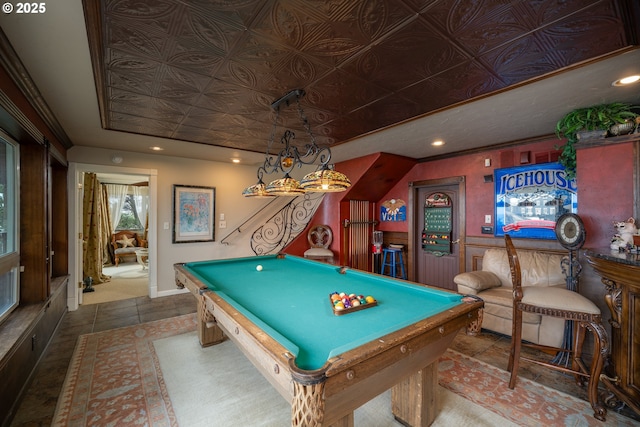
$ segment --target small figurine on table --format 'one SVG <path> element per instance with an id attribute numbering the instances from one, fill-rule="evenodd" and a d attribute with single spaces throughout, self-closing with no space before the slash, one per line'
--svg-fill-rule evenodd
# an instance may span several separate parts
<path id="1" fill-rule="evenodd" d="M 634 245 L 634 240 L 633 236 L 638 234 L 638 229 L 635 223 L 635 218 L 630 218 L 625 221 L 613 222 L 614 228 L 616 229 L 616 233 L 611 241 L 610 248 L 616 250 L 626 250 L 631 249 Z"/>

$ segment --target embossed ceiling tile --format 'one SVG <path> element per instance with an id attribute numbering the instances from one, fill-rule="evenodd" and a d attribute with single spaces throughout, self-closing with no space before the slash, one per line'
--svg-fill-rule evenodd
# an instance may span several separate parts
<path id="1" fill-rule="evenodd" d="M 520 2 L 513 2 L 509 0 L 484 0 L 465 2 L 461 2 L 454 0 L 447 0 L 437 4 L 422 15 L 434 25 L 441 28 L 448 37 L 454 40 L 473 55 L 479 54 L 514 39 L 535 28 L 533 21 L 526 13 L 526 9 L 521 6 Z"/>
<path id="2" fill-rule="evenodd" d="M 125 90 L 121 90 L 116 88 L 109 88 L 109 98 L 110 102 L 118 102 L 124 104 L 130 105 L 136 108 L 145 108 L 151 103 L 153 98 L 150 96 L 129 91 Z"/>
<path id="3" fill-rule="evenodd" d="M 214 130 L 207 130 L 199 128 L 182 125 L 174 132 L 173 137 L 176 139 L 204 143 L 209 145 L 226 146 L 226 144 L 233 136 L 232 134 L 225 132 Z"/>
<path id="4" fill-rule="evenodd" d="M 327 125 L 333 128 L 331 135 L 337 141 L 345 141 L 368 132 L 375 128 L 375 124 L 371 122 L 372 118 L 371 112 L 367 110 L 362 109 L 357 112 L 340 117 Z"/>
<path id="5" fill-rule="evenodd" d="M 131 26 L 131 23 L 125 22 L 110 22 L 106 28 L 107 34 L 106 46 L 112 49 L 121 50 L 136 55 L 140 55 L 153 60 L 162 61 L 168 48 L 167 36 L 150 30 L 147 26 L 139 25 Z"/>
<path id="6" fill-rule="evenodd" d="M 136 73 L 140 75 L 154 76 L 158 71 L 161 65 L 158 61 L 144 58 L 137 55 L 133 55 L 128 52 L 114 49 L 108 49 L 109 58 L 108 63 L 108 68 L 123 73 Z"/>
<path id="7" fill-rule="evenodd" d="M 210 77 L 214 75 L 223 62 L 224 58 L 220 55 L 212 54 L 210 51 L 198 50 L 183 46 L 177 46 L 178 50 L 167 58 L 167 62 L 173 66 L 192 71 L 200 74 L 204 76 Z"/>
<path id="8" fill-rule="evenodd" d="M 334 71 L 333 68 L 322 63 L 313 58 L 292 52 L 280 62 L 269 80 L 263 80 L 265 94 L 266 92 L 275 94 L 274 99 L 276 99 L 292 90 L 299 88 L 308 88 L 316 81 L 322 77 L 327 75 Z"/>
<path id="9" fill-rule="evenodd" d="M 461 101 L 467 101 L 499 90 L 504 88 L 505 84 L 488 71 L 476 60 L 468 64 L 463 64 L 442 74 L 436 76 L 432 79 L 436 85 L 446 91 L 449 99 L 447 103 L 451 104 Z"/>
<path id="10" fill-rule="evenodd" d="M 388 90 L 399 90 L 433 74 L 441 72 L 463 62 L 468 59 L 460 51 L 447 40 L 426 26 L 424 21 L 414 21 L 401 30 L 393 34 L 378 45 L 373 46 L 370 50 L 359 55 L 356 59 L 345 66 L 345 70 Z"/>
<path id="11" fill-rule="evenodd" d="M 617 0 L 573 0 L 569 1 L 547 0 L 540 0 L 533 2 L 522 2 L 521 7 L 525 7 L 529 10 L 529 14 L 536 17 L 536 21 L 539 27 L 570 15 L 582 10 L 583 11 L 589 6 L 606 3 L 611 5 Z"/>
<path id="12" fill-rule="evenodd" d="M 204 94 L 196 105 L 202 106 L 203 108 L 218 112 L 251 116 L 255 120 L 262 123 L 270 123 L 272 119 L 268 106 L 253 102 L 245 93 L 243 96 L 238 98 L 231 96 L 223 96 L 210 97 Z"/>
<path id="13" fill-rule="evenodd" d="M 548 49 L 556 50 L 555 54 L 558 58 L 559 66 L 566 66 L 577 62 L 596 57 L 602 54 L 622 48 L 629 45 L 622 22 L 623 20 L 615 6 L 608 2 L 604 2 L 588 9 L 587 13 L 577 16 L 570 16 L 559 22 L 540 31 L 540 38 L 545 44 Z"/>
<path id="14" fill-rule="evenodd" d="M 226 147 L 232 148 L 236 148 L 242 150 L 252 151 L 258 153 L 265 153 L 264 144 L 260 141 L 249 141 L 242 139 L 231 139 Z"/>
<path id="15" fill-rule="evenodd" d="M 482 57 L 501 77 L 507 84 L 515 84 L 562 68 L 574 63 L 590 59 L 599 55 L 622 48 L 626 45 L 624 30 L 619 24 L 615 9 L 606 3 L 589 9 L 590 15 L 588 16 L 570 17 L 521 39 L 516 42 L 487 53 Z M 590 16 L 594 12 L 594 17 Z"/>
<path id="16" fill-rule="evenodd" d="M 227 102 L 235 104 L 232 110 L 237 110 L 239 103 L 247 104 L 241 107 L 246 108 L 245 112 L 252 113 L 261 110 L 267 111 L 272 101 L 271 97 L 259 92 L 247 91 L 246 88 L 220 80 L 213 79 L 204 91 L 202 95 L 194 105 L 208 109 L 227 112 L 229 109 Z M 233 111 L 239 113 L 244 111 Z"/>
<path id="17" fill-rule="evenodd" d="M 398 93 L 402 96 L 408 98 L 419 104 L 424 112 L 428 112 L 461 102 L 465 102 L 478 97 L 501 89 L 505 86 L 498 79 L 474 61 L 459 66 L 444 73 L 419 83 Z"/>
<path id="18" fill-rule="evenodd" d="M 307 92 L 312 94 L 312 98 L 314 103 L 317 107 L 326 111 L 330 111 L 334 114 L 342 114 L 354 110 L 379 98 L 387 95 L 391 92 L 385 89 L 369 84 L 364 80 L 360 79 L 341 70 L 337 69 L 334 72 L 319 81 L 306 89 Z"/>
<path id="19" fill-rule="evenodd" d="M 411 18 L 413 14 L 403 3 L 396 0 L 372 0 L 364 2 L 355 2 L 351 0 L 326 1 L 318 0 L 310 2 L 291 2 L 294 6 L 315 19 L 307 19 L 305 26 L 309 31 L 310 40 L 305 45 L 305 51 L 314 56 L 331 58 L 333 63 L 339 63 L 342 59 L 355 53 L 359 50 L 377 40 L 402 22 Z"/>
<path id="20" fill-rule="evenodd" d="M 179 87 L 190 88 L 192 91 L 200 93 L 204 92 L 211 81 L 210 77 L 174 66 L 167 66 L 162 68 L 164 72 L 161 78 L 161 86 L 166 87 L 174 86 Z"/>
<path id="21" fill-rule="evenodd" d="M 363 108 L 368 111 L 364 117 L 371 117 L 371 121 L 374 125 L 372 129 L 380 129 L 419 115 L 423 112 L 422 106 L 406 98 L 404 98 L 396 94 L 379 100 Z M 352 116 L 358 117 L 356 114 Z"/>
<path id="22" fill-rule="evenodd" d="M 135 116 L 141 118 L 147 118 L 169 122 L 177 124 L 183 120 L 184 112 L 180 107 L 176 108 L 176 105 L 159 99 L 148 98 L 146 104 L 143 106 L 125 102 L 112 101 L 111 106 L 111 111 L 115 113 L 119 113 L 123 115 Z"/>
<path id="23" fill-rule="evenodd" d="M 311 107 L 303 102 L 301 102 L 301 105 L 305 114 L 307 117 L 311 127 L 314 128 L 321 126 L 326 123 L 328 123 L 336 119 L 339 116 L 329 111 L 321 110 Z"/>
<path id="24" fill-rule="evenodd" d="M 181 123 L 181 124 L 186 126 L 195 127 L 202 129 L 215 129 L 217 124 L 224 123 L 226 114 L 193 107 L 187 114 L 185 114 Z"/>
<path id="25" fill-rule="evenodd" d="M 211 48 L 215 51 L 223 52 L 224 54 L 228 54 L 236 41 L 245 31 L 244 26 L 240 24 L 231 22 L 224 15 L 220 15 L 211 11 L 205 14 L 200 10 L 190 8 L 184 22 L 179 29 L 178 39 L 190 40 Z"/>
<path id="26" fill-rule="evenodd" d="M 171 0 L 103 0 L 104 6 L 107 15 L 120 18 L 146 19 L 159 20 L 165 17 L 170 16 L 175 13 L 181 4 Z"/>
<path id="27" fill-rule="evenodd" d="M 257 86 L 259 81 L 258 76 L 253 68 L 244 65 L 233 61 L 226 61 L 222 63 L 220 68 L 216 74 L 216 78 L 230 84 L 238 86 L 247 87 L 255 89 Z"/>
<path id="28" fill-rule="evenodd" d="M 428 9 L 428 8 L 441 1 L 442 0 L 403 0 L 407 7 L 408 7 L 414 12 L 421 12 Z"/>
<path id="29" fill-rule="evenodd" d="M 536 35 L 531 35 L 499 48 L 492 50 L 479 59 L 486 62 L 498 74 L 500 79 L 507 85 L 519 83 L 544 74 L 550 73 L 562 67 L 560 63 L 557 62 L 560 58 L 555 51 L 545 48 Z"/>
<path id="30" fill-rule="evenodd" d="M 192 10 L 192 13 L 208 15 L 213 17 L 217 20 L 224 20 L 235 25 L 240 26 L 248 27 L 259 10 L 263 8 L 265 0 L 190 0 L 189 5 Z"/>
<path id="31" fill-rule="evenodd" d="M 247 62 L 259 65 L 264 63 L 263 67 L 271 69 L 275 68 L 282 60 L 293 52 L 290 49 L 272 40 L 260 37 L 248 31 L 247 33 L 237 39 L 233 51 L 233 55 L 234 59 L 240 62 Z"/>
<path id="32" fill-rule="evenodd" d="M 269 4 L 262 14 L 257 16 L 250 29 L 259 38 L 265 37 L 282 45 L 291 48 L 301 50 L 309 36 L 307 27 L 312 27 L 323 22 L 291 6 L 292 1 L 284 0 L 280 0 Z"/>
<path id="33" fill-rule="evenodd" d="M 173 132 L 177 125 L 169 123 L 150 119 L 124 115 L 118 113 L 110 114 L 110 123 L 113 129 L 118 130 L 169 138 L 173 136 Z"/>
<path id="34" fill-rule="evenodd" d="M 114 89 L 118 89 L 151 96 L 154 92 L 154 84 L 153 76 L 150 77 L 144 73 L 134 73 L 130 72 L 124 73 L 119 70 L 113 70 L 108 72 L 107 76 L 109 87 Z"/>

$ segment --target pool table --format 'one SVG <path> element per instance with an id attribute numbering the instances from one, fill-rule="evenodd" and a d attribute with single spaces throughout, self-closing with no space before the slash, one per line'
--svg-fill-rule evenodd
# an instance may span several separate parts
<path id="1" fill-rule="evenodd" d="M 408 426 L 428 426 L 435 418 L 438 359 L 450 345 L 458 331 L 477 319 L 482 301 L 451 292 L 406 281 L 293 256 L 275 255 L 175 264 L 176 284 L 190 290 L 198 300 L 199 339 L 202 346 L 215 344 L 229 337 L 245 355 L 291 405 L 291 426 L 353 426 L 353 411 L 382 392 L 392 388 L 392 411 L 397 420 Z M 357 311 L 335 314 L 329 295 L 334 291 L 372 296 L 377 302 Z"/>

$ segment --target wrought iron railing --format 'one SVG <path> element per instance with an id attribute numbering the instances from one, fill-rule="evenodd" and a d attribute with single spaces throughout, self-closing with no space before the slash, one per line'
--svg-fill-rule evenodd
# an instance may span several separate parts
<path id="1" fill-rule="evenodd" d="M 318 207 L 324 196 L 324 193 L 308 193 L 302 196 L 299 196 L 293 199 L 279 211 L 253 232 L 251 239 L 251 248 L 256 255 L 265 255 L 279 252 L 305 229 Z"/>

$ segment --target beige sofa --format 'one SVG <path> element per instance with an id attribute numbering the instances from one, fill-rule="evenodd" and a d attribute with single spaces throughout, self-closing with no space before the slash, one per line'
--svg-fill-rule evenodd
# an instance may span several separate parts
<path id="1" fill-rule="evenodd" d="M 462 273 L 455 276 L 454 280 L 460 294 L 476 295 L 484 300 L 485 304 L 481 327 L 492 331 L 511 336 L 512 330 L 512 314 L 513 306 L 512 285 L 511 274 L 506 249 L 487 249 L 484 254 L 482 260 L 482 270 Z M 566 287 L 566 278 L 562 271 L 561 264 L 563 256 L 532 251 L 519 250 L 518 255 L 522 272 L 522 286 L 549 286 Z M 564 320 L 534 314 L 524 313 L 522 339 L 537 344 L 561 347 L 564 333 Z"/>

